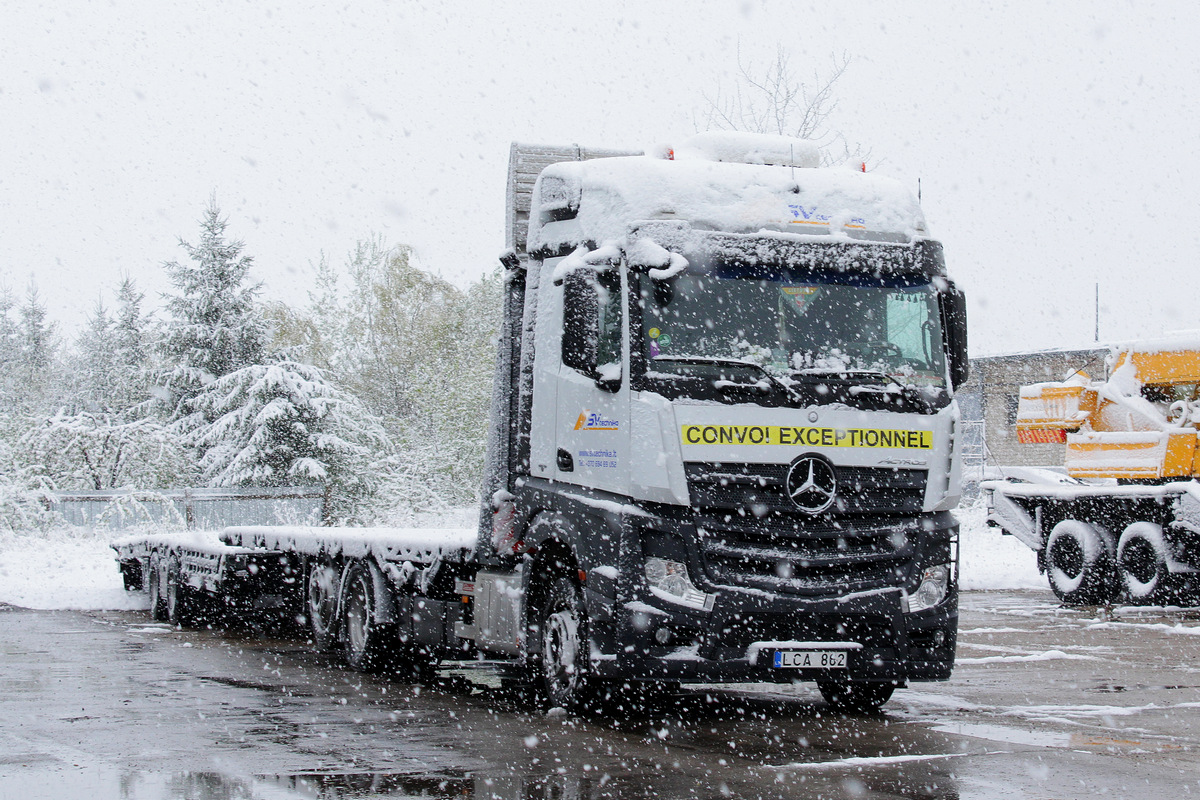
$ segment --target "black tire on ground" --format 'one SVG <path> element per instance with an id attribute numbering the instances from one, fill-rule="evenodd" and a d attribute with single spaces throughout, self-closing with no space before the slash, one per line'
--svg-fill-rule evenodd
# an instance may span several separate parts
<path id="1" fill-rule="evenodd" d="M 120 565 L 125 591 L 137 591 L 143 589 L 143 583 L 142 572 L 140 562 L 135 560 L 131 561 L 123 561 Z"/>
<path id="2" fill-rule="evenodd" d="M 1114 560 L 1104 534 L 1096 526 L 1074 519 L 1066 519 L 1054 526 L 1047 540 L 1045 559 L 1046 569 L 1051 588 L 1062 602 L 1072 605 L 1088 605 L 1108 602 L 1116 596 L 1119 584 Z"/>
<path id="3" fill-rule="evenodd" d="M 844 679 L 831 679 L 829 680 L 818 680 L 817 685 L 826 703 L 838 710 L 858 712 L 876 712 L 891 698 L 896 686 L 890 682 L 853 681 Z"/>
<path id="4" fill-rule="evenodd" d="M 148 588 L 151 618 L 156 621 L 166 621 L 168 617 L 163 582 L 163 569 L 157 557 L 151 556 L 149 563 Z"/>
<path id="5" fill-rule="evenodd" d="M 321 652 L 332 652 L 339 644 L 338 598 L 339 594 L 338 580 L 339 572 L 331 562 L 319 561 L 311 565 L 306 583 L 306 613 L 309 631 L 315 649 Z"/>
<path id="6" fill-rule="evenodd" d="M 183 582 L 178 562 L 173 559 L 168 564 L 166 571 L 165 603 L 168 621 L 173 625 L 180 626 L 192 626 L 196 620 L 195 609 L 198 604 L 194 601 L 192 589 Z"/>
<path id="7" fill-rule="evenodd" d="M 1167 563 L 1167 545 L 1161 526 L 1150 522 L 1134 522 L 1124 529 L 1117 548 L 1117 561 L 1125 599 L 1133 603 L 1150 604 L 1171 600 L 1171 576 Z"/>
<path id="8" fill-rule="evenodd" d="M 552 707 L 556 706 L 578 711 L 585 706 L 589 698 L 588 628 L 586 612 L 579 587 L 570 578 L 559 576 L 550 579 L 545 599 L 539 611 L 539 629 L 541 633 L 541 650 L 538 662 L 540 682 L 547 701 Z"/>
<path id="9" fill-rule="evenodd" d="M 391 663 L 397 640 L 396 626 L 378 620 L 378 609 L 374 579 L 369 565 L 359 561 L 347 571 L 342 591 L 342 643 L 345 660 L 351 668 L 362 671 L 374 671 L 387 668 Z"/>

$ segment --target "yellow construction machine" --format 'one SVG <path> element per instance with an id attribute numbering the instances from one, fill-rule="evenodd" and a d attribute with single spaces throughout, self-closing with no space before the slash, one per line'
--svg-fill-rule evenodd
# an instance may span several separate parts
<path id="1" fill-rule="evenodd" d="M 1178 339 L 1151 341 L 1114 347 L 1105 363 L 1106 378 L 1098 380 L 1079 370 L 1060 381 L 1022 386 L 1015 425 L 1021 443 L 1065 443 L 1066 478 L 1042 483 L 1010 479 L 982 485 L 989 499 L 989 521 L 1033 548 L 1055 594 L 1067 604 L 1091 604 L 1121 600 L 1138 603 L 1191 602 L 1200 583 L 1200 430 L 1200 337 L 1193 341 Z"/>

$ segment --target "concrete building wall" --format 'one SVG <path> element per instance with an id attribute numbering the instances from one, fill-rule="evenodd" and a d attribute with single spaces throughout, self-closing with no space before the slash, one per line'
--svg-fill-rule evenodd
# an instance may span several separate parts
<path id="1" fill-rule="evenodd" d="M 1023 444 L 1018 441 L 1015 428 L 1018 396 L 1021 386 L 1032 383 L 1063 380 L 1072 371 L 1081 370 L 1094 377 L 1103 377 L 1108 348 L 1040 351 L 1007 355 L 980 357 L 971 360 L 971 376 L 966 391 L 973 396 L 972 405 L 982 422 L 987 466 L 1062 466 L 1065 453 L 1065 444 Z"/>

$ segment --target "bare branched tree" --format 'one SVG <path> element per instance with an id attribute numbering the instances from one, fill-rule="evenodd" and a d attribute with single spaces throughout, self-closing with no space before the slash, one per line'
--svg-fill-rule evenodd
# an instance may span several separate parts
<path id="1" fill-rule="evenodd" d="M 810 81 L 799 78 L 791 66 L 789 52 L 781 45 L 777 46 L 775 56 L 765 69 L 744 58 L 739 44 L 737 58 L 737 72 L 731 85 L 720 84 L 713 94 L 703 93 L 707 106 L 696 127 L 702 130 L 734 130 L 782 135 L 813 140 L 820 146 L 826 163 L 866 162 L 870 156 L 859 144 L 849 142 L 843 134 L 830 128 L 829 121 L 836 108 L 835 85 L 850 67 L 851 59 L 847 54 L 833 56 L 830 70 L 825 75 L 815 70 Z"/>

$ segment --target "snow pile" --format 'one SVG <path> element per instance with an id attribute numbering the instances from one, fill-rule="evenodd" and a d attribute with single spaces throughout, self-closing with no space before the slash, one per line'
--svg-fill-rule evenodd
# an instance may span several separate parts
<path id="1" fill-rule="evenodd" d="M 0 534 L 0 602 L 34 609 L 147 609 L 148 605 L 144 594 L 137 592 L 126 593 L 109 543 L 113 537 L 109 532 L 76 530 L 70 531 L 56 530 L 48 533 Z M 960 585 L 965 590 L 1047 588 L 1046 578 L 1038 573 L 1035 554 L 1015 539 L 985 525 L 986 510 L 981 502 L 962 507 L 957 513 L 963 525 L 960 541 L 961 568 Z M 422 516 L 421 527 L 447 529 L 466 528 L 479 512 L 471 507 L 451 511 L 438 517 Z"/>
<path id="2" fill-rule="evenodd" d="M 109 542 L 111 534 L 103 532 L 54 530 L 46 533 L 0 534 L 0 602 L 33 609 L 149 609 L 148 598 L 141 592 L 126 592 Z"/>
<path id="3" fill-rule="evenodd" d="M 1015 537 L 1004 535 L 998 529 L 986 526 L 986 504 L 981 496 L 974 501 L 964 505 L 954 512 L 961 524 L 960 537 L 960 588 L 964 590 L 1011 589 L 1048 589 L 1047 578 L 1037 570 L 1036 554 Z"/>

